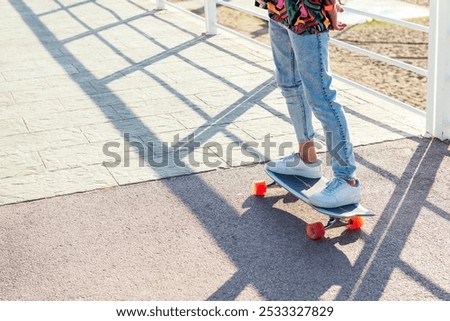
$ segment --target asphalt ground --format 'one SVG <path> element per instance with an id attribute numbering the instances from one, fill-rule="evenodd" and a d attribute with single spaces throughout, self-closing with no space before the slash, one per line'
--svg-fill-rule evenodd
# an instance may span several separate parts
<path id="1" fill-rule="evenodd" d="M 0 207 L 0 285 L 0 300 L 450 300 L 450 241 L 448 235 L 450 227 L 450 184 L 448 180 L 450 153 L 448 143 L 424 138 L 412 138 L 357 147 L 358 175 L 363 185 L 363 204 L 378 215 L 367 219 L 362 230 L 354 232 L 340 228 L 329 230 L 325 238 L 319 241 L 311 241 L 305 234 L 306 224 L 319 220 L 325 222 L 326 218 L 282 189 L 271 189 L 265 198 L 251 196 L 252 180 L 265 178 L 262 165 L 225 169 L 4 206 Z M 330 167 L 326 167 L 326 175 L 330 176 Z"/>

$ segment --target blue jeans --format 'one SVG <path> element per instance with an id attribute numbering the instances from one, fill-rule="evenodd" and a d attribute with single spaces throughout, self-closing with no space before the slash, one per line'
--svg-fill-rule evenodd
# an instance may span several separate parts
<path id="1" fill-rule="evenodd" d="M 338 178 L 353 179 L 356 168 L 353 147 L 350 139 L 347 121 L 342 106 L 337 100 L 337 94 L 332 85 L 332 77 L 329 65 L 328 49 L 329 33 L 325 32 L 314 35 L 298 35 L 283 25 L 270 19 L 269 28 L 273 55 L 276 68 L 276 80 L 285 98 L 290 116 L 299 142 L 304 142 L 312 140 L 315 134 L 312 124 L 312 113 L 321 123 L 325 133 L 327 148 L 331 157 L 331 164 L 334 176 Z"/>

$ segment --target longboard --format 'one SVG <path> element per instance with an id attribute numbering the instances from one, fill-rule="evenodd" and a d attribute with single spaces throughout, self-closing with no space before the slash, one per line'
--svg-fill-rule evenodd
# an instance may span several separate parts
<path id="1" fill-rule="evenodd" d="M 268 187 L 280 186 L 295 196 L 309 205 L 320 213 L 327 215 L 329 218 L 328 224 L 324 225 L 320 222 L 313 223 L 307 225 L 307 234 L 311 239 L 316 240 L 322 238 L 325 234 L 325 230 L 331 228 L 345 225 L 348 229 L 355 230 L 361 228 L 364 222 L 363 217 L 375 216 L 374 212 L 364 207 L 360 204 L 353 204 L 335 208 L 323 208 L 312 205 L 309 201 L 310 195 L 320 191 L 325 187 L 328 181 L 327 178 L 313 179 L 300 176 L 277 174 L 265 168 L 267 175 L 275 181 L 268 185 L 263 181 L 257 181 L 253 183 L 254 196 L 264 196 Z"/>

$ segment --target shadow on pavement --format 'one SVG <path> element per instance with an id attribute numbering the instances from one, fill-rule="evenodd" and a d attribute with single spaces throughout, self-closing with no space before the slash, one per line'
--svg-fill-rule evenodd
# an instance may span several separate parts
<path id="1" fill-rule="evenodd" d="M 449 215 L 446 209 L 440 209 L 427 200 L 442 159 L 448 154 L 448 144 L 426 139 L 421 139 L 402 176 L 395 180 L 397 187 L 380 216 L 370 235 L 343 232 L 339 238 L 312 242 L 304 235 L 305 222 L 297 217 L 272 206 L 281 198 L 271 197 L 263 199 L 248 198 L 243 205 L 247 210 L 241 217 L 227 200 L 205 183 L 200 174 L 163 181 L 164 185 L 191 211 L 237 268 L 237 272 L 214 293 L 210 295 L 209 300 L 234 300 L 248 284 L 252 284 L 266 300 L 317 300 L 334 286 L 339 286 L 336 298 L 340 300 L 380 300 L 394 267 L 400 269 L 439 299 L 450 300 L 450 295 L 446 290 L 412 268 L 399 258 L 422 207 L 436 212 L 448 221 Z M 159 82 L 196 111 L 195 104 L 179 94 L 175 88 L 144 68 L 157 61 L 177 54 L 182 50 L 203 43 L 209 44 L 208 37 L 199 36 L 174 48 L 161 47 L 166 51 L 156 57 L 152 57 L 136 63 L 114 47 L 95 30 L 91 28 L 66 7 L 55 0 L 71 17 L 90 30 L 86 35 L 93 35 L 130 63 L 130 67 L 102 79 L 95 79 L 94 83 L 100 92 L 108 94 L 114 101 L 114 105 L 132 114 L 133 112 L 121 99 L 108 89 L 108 82 L 138 70 Z M 224 109 L 217 117 L 204 116 L 206 130 L 198 129 L 202 133 L 197 137 L 204 143 L 220 129 L 211 126 L 226 115 L 231 114 L 230 122 L 246 112 L 244 103 L 250 100 L 257 102 L 273 91 L 273 79 L 269 79 L 253 90 L 248 92 L 241 90 L 220 76 L 212 74 L 203 68 L 205 72 L 240 91 L 245 96 Z M 63 49 L 65 44 L 59 41 L 22 0 L 9 0 L 32 30 L 40 30 L 39 35 L 44 35 L 46 40 L 42 45 L 60 44 Z M 363 239 L 364 245 L 355 263 L 351 263 L 346 255 L 337 245 L 344 246 Z M 386 156 L 386 168 L 381 168 L 359 157 L 360 164 L 380 173 L 389 179 L 389 156 Z M 157 11 L 148 11 L 140 17 L 151 17 L 161 24 L 175 25 L 157 16 Z M 157 40 L 151 37 L 151 31 L 138 30 L 126 22 L 120 21 L 113 26 L 123 23 L 157 44 Z M 154 132 L 137 118 L 133 117 L 133 127 L 146 129 L 148 135 L 153 136 Z M 111 118 L 112 123 L 119 132 L 129 132 L 129 128 Z M 101 110 L 103 95 L 90 95 Z M 93 89 L 86 83 L 80 82 L 79 86 L 89 94 Z M 95 78 L 80 62 L 80 72 Z M 192 61 L 186 60 L 192 66 L 202 68 Z M 295 202 L 289 194 L 284 200 Z M 55 60 L 62 64 L 61 57 L 54 56 Z M 207 204 L 204 197 L 197 198 L 198 194 L 207 196 Z M 194 192 L 187 192 L 186 184 Z"/>

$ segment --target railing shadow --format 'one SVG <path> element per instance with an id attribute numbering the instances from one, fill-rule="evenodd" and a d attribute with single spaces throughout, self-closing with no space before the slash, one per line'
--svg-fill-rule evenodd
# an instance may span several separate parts
<path id="1" fill-rule="evenodd" d="M 399 180 L 396 190 L 370 237 L 364 237 L 365 245 L 355 265 L 351 264 L 346 255 L 333 245 L 337 242 L 350 243 L 357 240 L 346 234 L 339 240 L 328 239 L 318 243 L 312 243 L 302 234 L 306 223 L 289 213 L 276 209 L 268 211 L 279 198 L 256 199 L 251 197 L 244 204 L 248 211 L 241 217 L 230 204 L 198 175 L 180 178 L 187 181 L 197 195 L 208 195 L 210 202 L 221 205 L 215 207 L 215 211 L 208 210 L 203 202 L 186 192 L 186 185 L 174 180 L 165 180 L 164 184 L 197 218 L 238 269 L 235 275 L 210 296 L 209 300 L 227 300 L 236 298 L 246 285 L 252 284 L 266 300 L 318 300 L 332 285 L 339 284 L 341 288 L 337 299 L 379 299 L 394 267 L 404 266 L 398 259 L 420 210 L 426 203 L 426 196 L 429 192 L 438 167 L 430 168 L 426 163 L 433 159 L 436 166 L 436 158 L 442 157 L 445 148 L 439 143 L 421 139 L 418 149 L 410 161 L 404 174 Z M 98 79 L 79 61 L 80 71 L 92 78 L 100 93 L 109 93 L 115 107 L 134 115 L 130 120 L 133 128 L 144 128 L 147 136 L 156 137 L 155 132 L 134 114 L 121 98 L 108 88 L 107 83 L 138 70 L 158 82 L 203 118 L 206 122 L 193 132 L 199 132 L 198 139 L 204 143 L 224 128 L 211 126 L 229 114 L 229 123 L 247 111 L 245 101 L 259 102 L 274 90 L 272 78 L 267 79 L 254 89 L 246 91 L 189 59 L 183 58 L 190 65 L 225 83 L 229 87 L 241 93 L 242 97 L 213 117 L 201 113 L 194 102 L 156 75 L 144 69 L 151 64 L 201 43 L 236 57 L 246 63 L 256 64 L 208 41 L 208 37 L 193 34 L 158 16 L 156 11 L 145 12 L 138 19 L 151 17 L 161 25 L 168 24 L 190 34 L 195 39 L 172 48 L 161 46 L 166 52 L 136 63 L 111 44 L 96 31 L 88 26 L 67 7 L 55 0 L 70 16 L 89 30 L 85 35 L 93 35 L 131 65 L 103 79 Z M 39 29 L 41 35 L 64 48 L 66 42 L 58 40 L 55 36 L 23 0 L 9 0 L 31 30 Z M 443 289 L 409 268 L 408 273 L 440 299 L 449 299 L 449 294 Z M 116 15 L 119 21 L 111 26 L 125 24 L 158 45 L 158 41 L 142 31 L 123 21 Z M 111 124 L 121 133 L 129 132 L 130 127 L 110 117 Z M 91 84 L 78 81 L 72 78 L 87 95 L 92 92 Z M 89 95 L 99 109 L 103 110 L 102 96 Z M 53 54 L 53 59 L 63 65 L 62 57 Z M 411 190 L 412 184 L 420 184 L 421 190 Z M 387 258 L 383 253 L 383 248 L 388 248 L 391 254 Z M 377 275 L 378 282 L 373 282 L 372 275 Z M 358 277 L 348 278 L 349 271 Z M 112 10 L 103 5 L 101 7 L 111 13 Z M 77 60 L 75 56 L 68 54 L 70 59 Z M 423 184 L 424 172 L 428 177 Z M 82 3 L 95 3 L 95 1 L 85 1 Z M 416 207 L 411 212 L 411 203 Z M 71 42 L 80 37 L 72 37 Z M 440 213 L 444 217 L 449 213 Z M 48 42 L 41 42 L 45 47 Z"/>
<path id="2" fill-rule="evenodd" d="M 354 266 L 359 272 L 359 277 L 348 283 L 341 290 L 336 299 L 341 300 L 376 300 L 380 299 L 394 269 L 400 269 L 436 297 L 442 300 L 450 300 L 450 294 L 440 284 L 436 284 L 411 267 L 401 259 L 400 255 L 406 244 L 421 211 L 425 208 L 449 221 L 449 213 L 430 205 L 428 199 L 438 171 L 449 147 L 446 143 L 429 139 L 412 139 L 418 143 L 417 149 L 408 161 L 407 165 L 400 178 L 390 175 L 389 171 L 364 160 L 361 156 L 357 155 L 358 163 L 369 168 L 395 184 L 396 186 L 369 239 L 365 242 L 364 247 Z M 386 157 L 386 165 L 389 165 L 389 157 Z"/>

